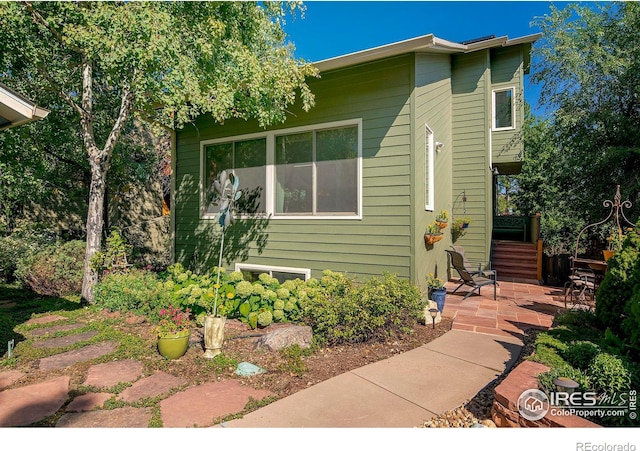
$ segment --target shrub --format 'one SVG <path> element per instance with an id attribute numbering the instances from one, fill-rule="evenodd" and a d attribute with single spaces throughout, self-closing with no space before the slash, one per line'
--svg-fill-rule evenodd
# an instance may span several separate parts
<path id="1" fill-rule="evenodd" d="M 382 340 L 391 336 L 408 332 L 417 322 L 425 305 L 417 288 L 396 275 L 385 274 L 382 279 L 374 277 L 361 284 L 343 274 L 325 270 L 319 282 L 315 280 L 308 280 L 304 295 L 298 300 L 302 307 L 302 320 L 312 328 L 317 341 L 330 344 L 361 342 L 373 339 Z"/>
<path id="2" fill-rule="evenodd" d="M 590 379 L 592 389 L 599 393 L 603 393 L 612 394 L 616 392 L 627 391 L 631 388 L 631 375 L 627 366 L 621 358 L 607 353 L 601 353 L 594 358 L 588 368 L 587 373 Z"/>
<path id="3" fill-rule="evenodd" d="M 37 252 L 33 252 L 18 261 L 15 274 L 23 284 L 38 294 L 54 296 L 64 296 L 81 292 L 85 251 L 85 242 L 76 240 L 63 243 L 59 242 L 45 247 Z"/>
<path id="4" fill-rule="evenodd" d="M 609 328 L 618 335 L 622 330 L 623 319 L 626 311 L 630 312 L 634 310 L 632 306 L 626 307 L 627 302 L 635 303 L 632 299 L 634 292 L 640 288 L 640 235 L 634 230 L 627 233 L 622 249 L 615 253 L 608 261 L 608 268 L 604 279 L 597 292 L 596 316 L 603 330 Z"/>
<path id="5" fill-rule="evenodd" d="M 37 224 L 23 224 L 18 227 L 9 235 L 0 237 L 0 282 L 11 282 L 16 279 L 15 273 L 18 261 L 31 255 L 44 247 L 55 243 L 56 239 L 55 232 L 44 228 Z"/>
<path id="6" fill-rule="evenodd" d="M 589 341 L 578 341 L 569 345 L 562 353 L 563 358 L 572 366 L 582 370 L 586 370 L 595 356 L 601 352 L 599 346 Z"/>
<path id="7" fill-rule="evenodd" d="M 171 303 L 170 291 L 166 289 L 165 285 L 153 272 L 135 269 L 125 273 L 112 273 L 105 275 L 99 283 L 95 286 L 94 293 L 95 304 L 111 311 L 132 312 L 147 315 L 161 308 L 168 307 Z"/>
<path id="8" fill-rule="evenodd" d="M 566 365 L 561 367 L 551 368 L 548 372 L 539 374 L 537 378 L 540 389 L 544 391 L 548 394 L 557 391 L 554 380 L 560 377 L 566 377 L 571 379 L 578 383 L 578 391 L 586 392 L 590 390 L 590 380 L 587 374 L 578 369 Z"/>

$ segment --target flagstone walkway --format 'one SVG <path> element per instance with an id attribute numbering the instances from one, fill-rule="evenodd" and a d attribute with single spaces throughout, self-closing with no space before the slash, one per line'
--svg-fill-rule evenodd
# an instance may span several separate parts
<path id="1" fill-rule="evenodd" d="M 0 427 L 30 426 L 54 414 L 62 414 L 55 427 L 94 428 L 99 427 L 148 428 L 155 414 L 150 407 L 137 407 L 147 398 L 166 397 L 160 403 L 160 416 L 164 427 L 210 427 L 214 420 L 241 412 L 251 398 L 259 400 L 274 394 L 264 390 L 257 390 L 242 384 L 239 380 L 214 381 L 193 387 L 187 387 L 184 380 L 161 371 L 144 376 L 142 364 L 135 360 L 119 360 L 90 366 L 81 388 L 85 386 L 87 393 L 74 396 L 68 376 L 56 376 L 55 370 L 111 354 L 118 348 L 118 343 L 102 342 L 41 359 L 35 371 L 52 371 L 52 378 L 40 383 L 20 385 L 20 379 L 26 375 L 16 370 L 0 371 Z M 477 333 L 522 338 L 524 330 L 531 328 L 549 328 L 554 316 L 563 306 L 561 289 L 514 282 L 500 281 L 497 300 L 493 300 L 493 289 L 485 289 L 481 295 L 473 295 L 462 301 L 466 288 L 461 288 L 459 293 L 451 294 L 457 285 L 449 282 L 443 315 L 454 319 L 453 328 Z M 93 334 L 72 332 L 84 324 L 60 324 L 32 330 L 31 336 L 37 338 L 36 347 L 64 346 L 89 340 Z M 49 315 L 31 321 L 44 325 L 64 318 L 59 316 Z M 71 333 L 63 337 L 49 338 L 48 333 L 63 330 Z M 124 407 L 102 409 L 109 400 L 124 404 Z M 123 383 L 131 385 L 123 391 L 116 388 Z"/>

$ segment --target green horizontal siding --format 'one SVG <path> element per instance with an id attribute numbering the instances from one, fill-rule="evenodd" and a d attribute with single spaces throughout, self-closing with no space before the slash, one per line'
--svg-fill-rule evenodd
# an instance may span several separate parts
<path id="1" fill-rule="evenodd" d="M 309 82 L 316 99 L 316 106 L 307 113 L 295 110 L 285 123 L 270 128 L 275 130 L 349 119 L 362 118 L 363 150 L 362 198 L 363 218 L 350 220 L 268 219 L 262 233 L 263 247 L 254 240 L 245 245 L 233 261 L 226 262 L 231 268 L 235 262 L 275 266 L 310 268 L 316 277 L 324 268 L 348 272 L 353 275 L 370 276 L 389 271 L 410 278 L 411 252 L 411 110 L 410 105 L 412 57 L 404 56 L 345 70 L 323 73 L 321 79 Z M 177 134 L 176 189 L 176 260 L 185 263 L 191 262 L 195 253 L 201 265 L 213 265 L 217 258 L 215 221 L 199 219 L 199 203 L 200 141 L 260 132 L 254 121 L 227 120 L 223 126 L 214 124 L 208 117 L 200 117 L 193 126 L 187 126 Z"/>
<path id="2" fill-rule="evenodd" d="M 516 162 L 521 162 L 523 157 L 523 150 L 522 127 L 524 119 L 524 107 L 523 58 L 521 46 L 491 50 L 491 77 L 492 89 L 496 89 L 515 86 L 516 118 L 516 129 L 492 132 L 492 159 L 494 164 L 501 165 L 507 165 L 512 168 Z"/>
<path id="3" fill-rule="evenodd" d="M 452 197 L 454 201 L 461 192 L 466 192 L 467 203 L 463 206 L 459 196 L 454 214 L 463 214 L 462 209 L 466 208 L 466 215 L 473 221 L 466 235 L 455 244 L 464 246 L 468 257 L 473 260 L 488 260 L 490 244 L 490 224 L 487 220 L 491 213 L 492 207 L 491 175 L 489 171 L 488 132 L 490 125 L 490 71 L 488 65 L 488 51 L 483 51 L 465 55 L 454 56 L 452 64 L 453 80 L 452 84 L 453 102 L 453 141 L 454 145 L 452 161 L 453 181 L 453 190 Z"/>

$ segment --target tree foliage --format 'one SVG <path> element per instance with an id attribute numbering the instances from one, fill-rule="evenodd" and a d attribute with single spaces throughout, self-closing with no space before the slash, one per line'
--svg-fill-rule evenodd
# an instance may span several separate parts
<path id="1" fill-rule="evenodd" d="M 550 253 L 572 251 L 575 238 L 584 225 L 602 220 L 609 211 L 603 207 L 603 201 L 614 198 L 617 184 L 621 186 L 622 196 L 634 204 L 628 215 L 632 220 L 637 219 L 640 208 L 640 50 L 636 39 L 640 32 L 640 4 L 633 2 L 613 3 L 570 6 L 560 10 L 552 6 L 550 13 L 536 20 L 544 36 L 533 46 L 532 81 L 541 85 L 541 102 L 553 111 L 547 120 L 529 119 L 525 133 L 526 162 L 520 180 L 524 193 L 518 200 L 519 208 L 525 212 L 541 211 L 542 215 L 542 233 L 551 239 Z"/>
<path id="2" fill-rule="evenodd" d="M 74 115 L 90 172 L 85 269 L 82 294 L 85 299 L 92 301 L 95 278 L 89 267 L 90 258 L 100 249 L 104 221 L 103 208 L 107 173 L 111 167 L 113 154 L 122 134 L 134 117 L 169 128 L 178 127 L 200 114 L 208 114 L 219 123 L 230 117 L 255 118 L 261 126 L 284 120 L 288 107 L 299 94 L 304 108 L 312 107 L 313 97 L 305 81 L 305 77 L 316 74 L 315 69 L 294 58 L 292 46 L 285 45 L 282 25 L 287 13 L 296 11 L 297 4 L 241 2 L 25 2 L 0 3 L 0 26 L 4 33 L 0 47 L 0 71 L 6 84 L 37 100 L 52 111 L 47 119 L 62 109 L 70 108 Z"/>

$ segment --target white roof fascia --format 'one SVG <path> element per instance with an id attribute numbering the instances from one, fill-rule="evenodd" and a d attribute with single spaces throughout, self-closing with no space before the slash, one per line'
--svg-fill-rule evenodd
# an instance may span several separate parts
<path id="1" fill-rule="evenodd" d="M 321 72 L 341 68 L 407 53 L 419 52 L 448 53 L 467 53 L 488 48 L 508 46 L 535 42 L 542 34 L 538 33 L 510 40 L 506 36 L 489 39 L 471 44 L 461 44 L 438 38 L 431 34 L 382 46 L 319 61 L 313 64 Z"/>
<path id="2" fill-rule="evenodd" d="M 349 66 L 407 53 L 424 50 L 433 46 L 435 38 L 433 34 L 428 34 L 420 37 L 394 43 L 327 59 L 314 63 L 314 66 L 321 71 L 325 71 Z"/>
<path id="3" fill-rule="evenodd" d="M 31 122 L 37 120 L 42 119 L 48 115 L 50 111 L 46 109 L 39 107 L 33 102 L 9 88 L 0 82 L 0 114 L 11 122 L 0 128 L 1 129 L 6 129 Z"/>

